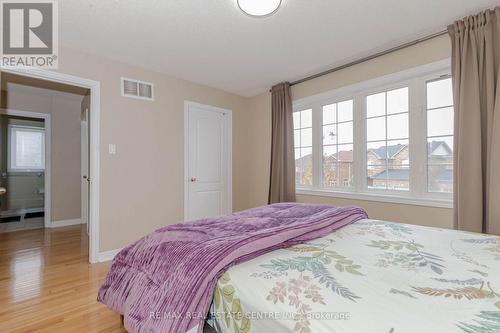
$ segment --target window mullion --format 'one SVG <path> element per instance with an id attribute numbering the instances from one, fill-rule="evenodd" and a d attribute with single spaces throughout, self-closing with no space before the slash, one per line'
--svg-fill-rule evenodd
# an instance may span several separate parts
<path id="1" fill-rule="evenodd" d="M 410 84 L 409 94 L 410 110 L 409 118 L 410 128 L 409 134 L 410 138 L 409 142 L 410 152 L 410 193 L 414 196 L 421 197 L 424 195 L 427 182 L 426 163 L 426 158 L 427 154 L 426 149 L 426 130 L 424 112 L 425 91 L 424 93 L 425 80 L 420 79 L 414 79 Z"/>
<path id="2" fill-rule="evenodd" d="M 364 192 L 366 188 L 366 177 L 367 173 L 366 166 L 366 124 L 365 97 L 363 94 L 359 94 L 354 97 L 353 123 L 354 155 L 354 190 L 357 192 Z"/>
<path id="3" fill-rule="evenodd" d="M 322 161 L 323 149 L 322 144 L 323 139 L 322 132 L 323 134 L 322 123 L 322 105 L 318 104 L 313 106 L 312 110 L 313 146 L 313 188 L 322 188 L 322 176 L 323 178 Z"/>

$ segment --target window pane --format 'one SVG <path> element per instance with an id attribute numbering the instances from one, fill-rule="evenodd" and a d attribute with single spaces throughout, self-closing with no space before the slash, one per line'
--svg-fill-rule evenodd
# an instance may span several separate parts
<path id="1" fill-rule="evenodd" d="M 390 114 L 408 112 L 408 87 L 390 91 L 387 92 L 387 113 Z"/>
<path id="2" fill-rule="evenodd" d="M 313 170 L 312 161 L 312 148 L 302 148 L 301 151 L 302 168 L 300 184 L 305 185 L 312 185 Z"/>
<path id="3" fill-rule="evenodd" d="M 336 144 L 337 142 L 336 125 L 326 125 L 328 126 L 323 126 L 323 144 L 326 145 Z"/>
<path id="4" fill-rule="evenodd" d="M 444 137 L 428 139 L 428 164 L 453 164 L 453 136 Z"/>
<path id="5" fill-rule="evenodd" d="M 302 129 L 301 132 L 301 147 L 308 147 L 312 146 L 312 128 L 307 128 L 309 129 Z"/>
<path id="6" fill-rule="evenodd" d="M 353 122 L 348 122 L 346 123 L 342 123 L 338 124 L 338 143 L 340 144 L 353 143 Z"/>
<path id="7" fill-rule="evenodd" d="M 454 112 L 453 108 L 445 108 L 441 109 L 435 109 L 427 111 L 427 122 L 428 136 L 436 136 L 453 135 L 454 129 Z"/>
<path id="8" fill-rule="evenodd" d="M 409 151 L 409 140 L 394 140 L 387 142 L 387 150 L 388 166 L 390 167 L 394 166 L 398 166 L 411 163 L 409 161 L 410 152 Z"/>
<path id="9" fill-rule="evenodd" d="M 294 130 L 294 147 L 300 147 L 300 130 Z"/>
<path id="10" fill-rule="evenodd" d="M 293 115 L 293 123 L 294 129 L 299 129 L 300 127 L 300 112 L 294 112 Z"/>
<path id="11" fill-rule="evenodd" d="M 336 123 L 336 118 L 337 120 L 336 113 L 336 104 L 333 104 L 329 105 L 323 106 L 323 124 L 329 124 Z"/>
<path id="12" fill-rule="evenodd" d="M 386 137 L 386 121 L 385 117 L 379 117 L 377 118 L 367 119 L 367 140 L 369 141 L 373 141 L 384 140 Z"/>
<path id="13" fill-rule="evenodd" d="M 386 96 L 384 91 L 384 93 L 374 94 L 376 95 L 371 95 L 367 97 L 367 117 L 371 117 L 384 115 L 386 114 L 385 101 Z"/>
<path id="14" fill-rule="evenodd" d="M 337 146 L 323 146 L 323 182 L 324 186 L 331 187 L 336 187 L 338 183 L 337 182 Z"/>
<path id="15" fill-rule="evenodd" d="M 10 127 L 11 143 L 10 168 L 16 170 L 43 170 L 45 166 L 44 156 L 45 152 L 44 131 L 43 129 L 38 129 L 19 127 Z"/>
<path id="16" fill-rule="evenodd" d="M 312 126 L 312 110 L 310 109 L 308 110 L 302 111 L 300 112 L 301 118 L 301 128 L 313 127 Z"/>
<path id="17" fill-rule="evenodd" d="M 442 80 L 429 82 L 427 84 L 427 109 L 437 108 L 444 107 L 453 106 L 452 78 Z"/>
<path id="18" fill-rule="evenodd" d="M 392 139 L 401 139 L 408 138 L 409 133 L 408 128 L 409 125 L 408 120 L 408 113 L 403 114 L 387 116 L 387 139 L 391 140 Z"/>
<path id="19" fill-rule="evenodd" d="M 387 189 L 387 182 L 385 177 L 384 176 L 385 170 L 386 172 L 385 166 L 375 165 L 376 166 L 371 165 L 367 165 L 367 184 L 369 188 L 374 189 L 383 189 L 383 190 Z"/>
<path id="20" fill-rule="evenodd" d="M 427 161 L 427 170 L 428 192 L 453 193 L 453 144 L 454 122 L 453 95 L 451 78 L 447 78 L 430 82 L 427 83 Z"/>
<path id="21" fill-rule="evenodd" d="M 339 162 L 338 165 L 338 187 L 348 188 L 353 186 L 354 171 L 352 162 Z"/>
<path id="22" fill-rule="evenodd" d="M 453 193 L 453 164 L 449 164 L 447 165 L 429 165 L 428 170 L 428 191 L 430 192 Z"/>
<path id="23" fill-rule="evenodd" d="M 387 190 L 394 190 L 409 191 L 409 172 L 410 174 L 409 166 L 396 166 L 394 167 L 390 167 L 385 174 L 387 181 Z"/>
<path id="24" fill-rule="evenodd" d="M 338 103 L 338 121 L 340 122 L 349 121 L 353 120 L 353 102 L 352 100 L 348 100 L 340 103 Z"/>
<path id="25" fill-rule="evenodd" d="M 385 141 L 381 141 L 379 142 L 372 142 L 367 144 L 367 164 L 370 165 L 383 165 L 385 168 L 387 152 L 386 151 L 386 143 Z"/>
<path id="26" fill-rule="evenodd" d="M 353 157 L 354 159 L 353 152 L 353 146 L 354 145 L 351 144 L 347 145 L 339 145 L 337 149 L 338 150 L 337 155 L 337 160 L 340 162 L 349 162 L 349 163 L 353 162 Z"/>

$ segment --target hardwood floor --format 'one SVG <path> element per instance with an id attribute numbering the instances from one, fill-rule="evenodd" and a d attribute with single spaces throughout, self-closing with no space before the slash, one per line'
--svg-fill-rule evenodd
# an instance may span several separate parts
<path id="1" fill-rule="evenodd" d="M 96 301 L 97 292 L 109 267 L 109 263 L 91 265 L 88 263 L 87 250 L 88 242 L 84 225 L 52 229 L 40 229 L 0 234 L 0 332 L 126 332 L 121 326 L 119 315 L 115 314 Z"/>

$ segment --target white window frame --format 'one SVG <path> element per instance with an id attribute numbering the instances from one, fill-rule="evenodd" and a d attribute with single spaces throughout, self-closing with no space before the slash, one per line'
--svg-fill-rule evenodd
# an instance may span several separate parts
<path id="1" fill-rule="evenodd" d="M 313 185 L 305 187 L 297 184 L 297 194 L 328 196 L 340 198 L 396 203 L 433 207 L 453 208 L 452 193 L 438 193 L 428 192 L 427 169 L 427 135 L 426 82 L 450 75 L 451 71 L 451 63 L 450 58 L 437 62 L 409 69 L 404 71 L 344 87 L 331 91 L 293 101 L 293 112 L 311 108 L 313 120 Z M 410 191 L 368 189 L 367 185 L 366 136 L 366 96 L 403 87 L 409 87 L 409 138 L 410 160 Z M 354 99 L 354 159 L 354 180 L 352 188 L 326 188 L 322 186 L 322 107 L 329 104 L 341 102 L 349 99 Z"/>
<path id="2" fill-rule="evenodd" d="M 8 125 L 8 156 L 7 171 L 10 172 L 25 173 L 29 173 L 44 172 L 46 167 L 46 139 L 45 128 L 32 126 L 20 125 Z M 16 140 L 13 136 L 16 130 L 21 130 L 40 133 L 42 134 L 43 142 L 41 155 L 43 168 L 35 169 L 17 167 L 13 166 L 14 157 Z"/>

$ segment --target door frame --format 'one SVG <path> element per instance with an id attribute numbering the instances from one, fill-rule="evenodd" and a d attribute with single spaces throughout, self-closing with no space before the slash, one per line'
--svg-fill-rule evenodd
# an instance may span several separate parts
<path id="1" fill-rule="evenodd" d="M 44 119 L 44 129 L 45 159 L 44 182 L 44 228 L 52 228 L 51 213 L 51 115 L 46 113 L 33 112 L 29 111 L 25 111 L 7 108 L 0 108 L 0 114 L 39 119 Z"/>
<path id="2" fill-rule="evenodd" d="M 90 112 L 89 133 L 90 143 L 89 147 L 90 171 L 91 180 L 89 188 L 90 193 L 89 212 L 89 263 L 95 263 L 99 262 L 100 216 L 99 212 L 100 204 L 100 154 L 99 150 L 100 144 L 100 82 L 76 76 L 50 70 L 33 67 L 25 67 L 1 66 L 0 71 L 33 78 L 48 81 L 71 85 L 89 89 L 90 91 Z"/>
<path id="3" fill-rule="evenodd" d="M 85 108 L 85 120 L 80 120 L 80 145 L 81 149 L 80 154 L 81 158 L 80 175 L 81 176 L 80 180 L 81 208 L 81 219 L 87 226 L 87 236 L 89 233 L 89 184 L 86 177 L 88 177 L 89 173 L 89 108 Z M 85 134 L 83 137 L 83 130 L 85 130 Z M 85 213 L 85 219 L 84 216 L 84 211 Z"/>
<path id="4" fill-rule="evenodd" d="M 190 177 L 189 172 L 189 113 L 191 107 L 197 107 L 205 110 L 223 114 L 224 116 L 227 135 L 227 147 L 228 151 L 226 164 L 227 176 L 227 182 L 226 186 L 227 196 L 227 202 L 228 212 L 232 212 L 232 111 L 230 110 L 190 101 L 184 101 L 184 178 L 184 220 L 187 220 L 188 214 L 189 188 Z"/>

